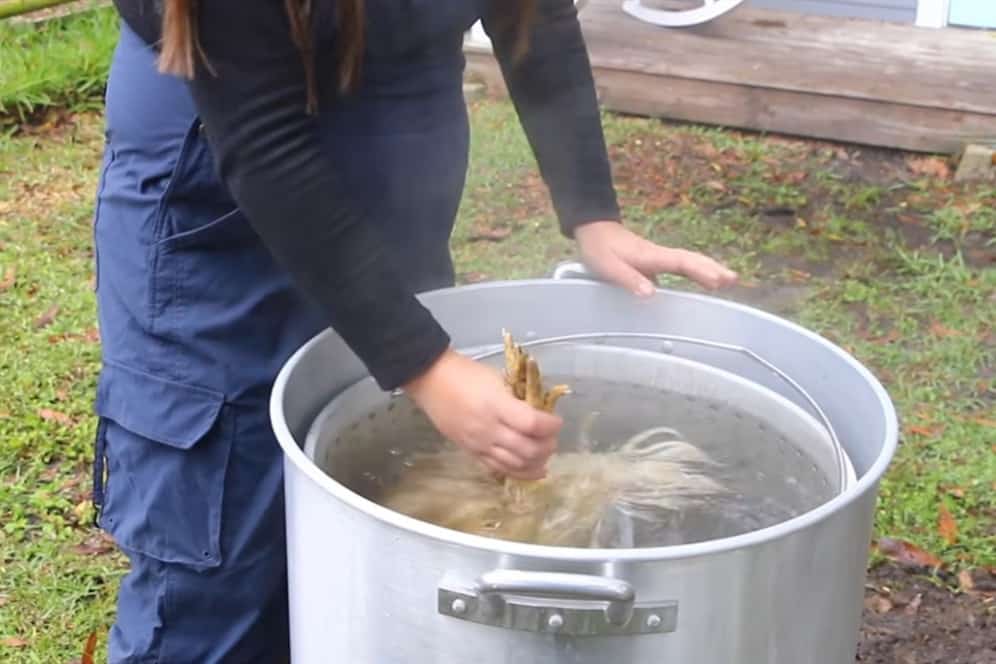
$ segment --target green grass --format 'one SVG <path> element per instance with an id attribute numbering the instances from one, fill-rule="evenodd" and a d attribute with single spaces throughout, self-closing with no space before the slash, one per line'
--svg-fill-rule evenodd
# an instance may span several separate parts
<path id="1" fill-rule="evenodd" d="M 60 663 L 79 656 L 87 633 L 104 629 L 111 614 L 111 585 L 122 568 L 116 556 L 87 556 L 74 551 L 93 535 L 86 526 L 90 511 L 88 470 L 94 426 L 90 413 L 99 348 L 88 334 L 94 329 L 94 304 L 90 287 L 91 261 L 90 222 L 93 181 L 99 162 L 100 131 L 95 116 L 87 116 L 82 126 L 66 128 L 51 136 L 0 139 L 0 313 L 0 373 L 4 381 L 0 406 L 0 599 L 0 661 Z M 4 639 L 24 639 L 24 647 L 11 648 Z M 41 328 L 42 318 L 51 318 L 51 323 Z"/>
<path id="2" fill-rule="evenodd" d="M 881 487 L 881 508 L 876 516 L 879 534 L 906 538 L 957 566 L 976 563 L 992 565 L 996 558 L 996 502 L 996 455 L 993 417 L 993 337 L 996 315 L 993 299 L 996 292 L 996 270 L 970 270 L 959 257 L 948 258 L 896 249 L 894 272 L 848 276 L 836 283 L 821 284 L 800 313 L 800 321 L 845 345 L 883 379 L 901 414 L 903 429 L 902 445 Z M 942 503 L 953 516 L 959 530 L 954 542 L 946 541 L 938 526 Z"/>
<path id="3" fill-rule="evenodd" d="M 117 16 L 112 8 L 102 7 L 37 24 L 11 20 L 0 21 L 0 127 L 11 126 L 46 109 L 70 109 L 78 110 L 95 107 L 100 102 L 118 32 Z"/>
<path id="4" fill-rule="evenodd" d="M 954 188 L 942 182 L 903 186 L 851 177 L 817 177 L 841 166 L 824 147 L 610 116 L 605 121 L 624 208 L 631 224 L 659 242 L 703 249 L 736 265 L 750 286 L 731 296 L 765 306 L 814 329 L 853 352 L 883 380 L 902 416 L 902 446 L 882 485 L 876 527 L 878 534 L 903 539 L 939 555 L 950 569 L 996 564 L 995 452 L 992 422 L 996 270 L 976 253 L 992 245 L 995 192 L 983 186 Z M 0 370 L 3 376 L 0 415 L 0 661 L 63 663 L 79 657 L 88 633 L 104 634 L 112 615 L 115 583 L 125 567 L 88 526 L 89 466 L 94 424 L 90 415 L 99 350 L 95 341 L 90 220 L 101 145 L 101 119 L 87 112 L 62 125 L 0 139 Z M 507 104 L 475 104 L 471 171 L 453 247 L 462 281 L 543 275 L 570 252 L 570 244 L 560 236 L 525 141 Z M 942 504 L 957 523 L 957 539 L 948 542 L 937 526 Z M 805 295 L 785 302 L 774 297 L 787 285 Z"/>

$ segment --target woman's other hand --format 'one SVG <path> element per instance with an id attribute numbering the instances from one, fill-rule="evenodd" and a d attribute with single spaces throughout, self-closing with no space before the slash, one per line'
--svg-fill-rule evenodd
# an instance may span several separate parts
<path id="1" fill-rule="evenodd" d="M 714 260 L 700 253 L 661 246 L 643 238 L 614 221 L 596 221 L 579 226 L 575 231 L 575 237 L 583 262 L 599 276 L 640 296 L 651 296 L 654 291 L 654 277 L 663 273 L 682 275 L 704 287 L 713 290 L 733 285 L 737 280 L 736 273 Z"/>
<path id="2" fill-rule="evenodd" d="M 542 479 L 546 473 L 546 463 L 555 450 L 562 422 L 558 416 L 538 410 L 515 398 L 498 371 L 449 349 L 423 374 L 402 388 L 426 414 L 439 431 L 448 439 L 476 457 L 496 473 L 519 479 Z"/>

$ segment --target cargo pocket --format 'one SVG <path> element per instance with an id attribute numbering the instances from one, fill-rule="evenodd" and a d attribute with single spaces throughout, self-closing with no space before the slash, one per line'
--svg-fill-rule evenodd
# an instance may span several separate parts
<path id="1" fill-rule="evenodd" d="M 237 205 L 218 176 L 214 160 L 201 121 L 195 117 L 187 129 L 175 163 L 157 207 L 155 222 L 155 239 L 158 244 L 169 244 L 178 239 L 185 238 L 188 243 L 201 231 L 209 231 L 208 236 L 217 237 L 219 228 L 225 228 L 230 231 L 225 239 L 230 244 L 258 240 L 247 220 L 239 215 Z"/>
<path id="2" fill-rule="evenodd" d="M 153 330 L 167 336 L 184 335 L 197 320 L 197 308 L 217 300 L 221 306 L 230 306 L 232 293 L 244 295 L 246 291 L 245 276 L 259 271 L 270 259 L 260 239 L 218 176 L 209 144 L 199 121 L 195 118 L 188 128 L 172 172 L 159 200 L 154 221 L 155 234 L 150 249 L 149 263 L 152 273 L 150 288 L 150 318 Z"/>
<path id="3" fill-rule="evenodd" d="M 97 391 L 96 412 L 100 419 L 98 453 L 106 462 L 107 474 L 99 523 L 125 551 L 137 552 L 163 562 L 214 568 L 222 563 L 220 536 L 224 490 L 232 442 L 232 424 L 221 393 L 194 386 L 175 382 L 109 362 L 103 367 Z"/>

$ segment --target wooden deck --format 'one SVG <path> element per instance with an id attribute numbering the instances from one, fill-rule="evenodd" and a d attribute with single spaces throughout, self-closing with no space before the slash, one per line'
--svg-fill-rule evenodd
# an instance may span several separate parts
<path id="1" fill-rule="evenodd" d="M 682 29 L 665 29 L 637 21 L 622 12 L 619 0 L 591 0 L 581 16 L 601 102 L 607 110 L 655 117 L 926 152 L 956 153 L 967 143 L 996 141 L 996 33 L 956 29 L 937 30 L 855 19 L 827 18 L 752 9 L 744 6 L 707 25 Z M 490 91 L 504 95 L 504 85 L 490 52 L 467 46 L 468 72 L 484 81 Z"/>

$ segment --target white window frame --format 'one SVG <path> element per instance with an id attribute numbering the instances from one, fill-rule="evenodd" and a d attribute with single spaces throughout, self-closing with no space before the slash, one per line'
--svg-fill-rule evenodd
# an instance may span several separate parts
<path id="1" fill-rule="evenodd" d="M 943 28 L 948 26 L 950 0 L 918 0 L 915 25 L 919 27 L 934 28 Z"/>

